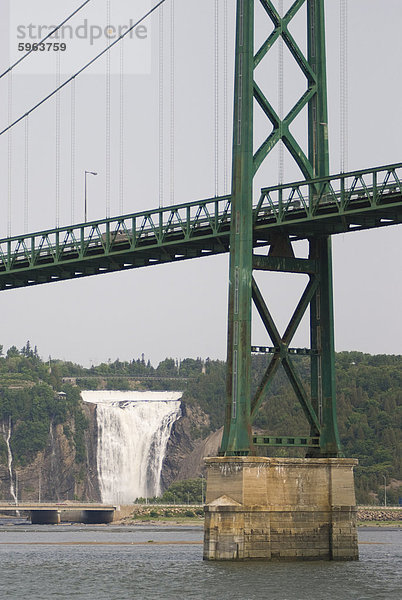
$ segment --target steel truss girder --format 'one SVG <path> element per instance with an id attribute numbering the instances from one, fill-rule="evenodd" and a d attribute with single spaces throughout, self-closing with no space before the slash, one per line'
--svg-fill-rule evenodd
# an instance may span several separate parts
<path id="1" fill-rule="evenodd" d="M 232 209 L 231 197 L 227 196 L 131 214 L 39 232 L 29 233 L 0 240 L 0 290 L 56 281 L 61 268 L 64 274 L 62 279 L 77 278 L 76 271 L 84 271 L 89 268 L 96 274 L 194 258 L 228 251 Z M 265 247 L 277 232 L 291 236 L 295 239 L 309 238 L 315 235 L 327 235 L 362 229 L 384 227 L 402 222 L 402 163 L 391 165 L 265 188 L 253 206 L 253 248 Z M 253 256 L 253 261 L 265 262 L 265 269 L 275 271 L 308 272 L 310 264 L 302 259 L 290 259 L 286 257 L 263 257 Z"/>

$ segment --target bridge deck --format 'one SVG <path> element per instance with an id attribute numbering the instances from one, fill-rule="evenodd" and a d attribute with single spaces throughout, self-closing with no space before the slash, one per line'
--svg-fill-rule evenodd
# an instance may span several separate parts
<path id="1" fill-rule="evenodd" d="M 231 197 L 225 196 L 91 222 L 7 238 L 0 240 L 0 290 L 9 289 L 170 262 L 227 252 L 229 248 L 231 213 Z M 254 247 L 266 246 L 274 232 L 285 232 L 294 239 L 304 239 L 316 234 L 333 234 L 386 226 L 402 223 L 402 163 L 348 173 L 320 179 L 264 188 L 254 208 Z"/>

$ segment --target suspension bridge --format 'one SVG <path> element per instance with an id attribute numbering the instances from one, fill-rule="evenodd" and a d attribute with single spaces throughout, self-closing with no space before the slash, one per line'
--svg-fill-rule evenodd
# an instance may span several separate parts
<path id="1" fill-rule="evenodd" d="M 174 1 L 170 1 L 169 41 L 170 60 L 169 142 L 163 137 L 166 129 L 164 103 L 165 57 L 163 12 L 169 4 L 168 0 L 157 3 L 132 25 L 138 26 L 153 13 L 161 15 L 159 23 L 159 206 L 111 218 L 110 213 L 111 163 L 111 139 L 110 62 L 106 74 L 106 218 L 65 225 L 0 239 L 0 290 L 6 290 L 230 252 L 226 418 L 221 450 L 221 457 L 244 457 L 256 455 L 259 446 L 304 447 L 310 459 L 335 459 L 342 455 L 336 421 L 335 367 L 331 235 L 389 226 L 402 223 L 402 162 L 354 171 L 346 171 L 347 101 L 346 54 L 342 58 L 341 105 L 342 136 L 344 149 L 341 174 L 329 175 L 329 162 L 324 0 L 295 0 L 291 2 L 264 0 L 236 0 L 236 26 L 231 188 L 221 195 L 219 169 L 227 170 L 228 71 L 227 46 L 223 45 L 224 67 L 220 67 L 219 19 L 223 19 L 224 44 L 228 39 L 227 2 L 215 3 L 214 196 L 179 204 L 174 203 L 175 176 L 172 167 L 169 175 L 170 201 L 167 206 L 163 194 L 166 176 L 166 162 L 174 165 L 175 94 L 174 87 L 175 70 Z M 289 431 L 280 436 L 253 432 L 252 423 L 281 364 L 303 409 L 311 433 L 308 437 Z M 308 281 L 284 334 L 280 334 L 262 292 L 252 272 L 268 271 L 308 275 Z M 11 135 L 12 130 L 29 117 L 67 86 L 75 86 L 78 75 L 88 67 L 84 65 L 62 83 L 59 70 L 55 89 L 17 118 L 9 103 L 9 122 L 0 135 Z M 284 96 L 284 51 L 304 82 L 295 101 L 285 111 Z M 279 184 L 256 186 L 256 181 L 275 148 L 279 148 Z M 274 59 L 279 64 L 276 103 L 270 98 L 264 69 L 260 69 L 280 44 Z M 265 373 L 253 395 L 251 381 L 251 353 L 263 353 L 270 356 Z M 267 332 L 267 346 L 251 344 L 251 315 L 253 303 Z M 310 311 L 310 348 L 294 348 L 291 344 L 306 311 Z M 299 353 L 310 356 L 310 390 L 304 386 L 292 356 Z M 285 151 L 300 176 L 290 183 L 284 182 Z M 56 145 L 57 193 L 56 222 L 60 213 L 60 145 Z M 304 143 L 298 139 L 293 126 L 301 116 L 307 133 Z M 302 15 L 304 38 L 300 41 L 293 34 L 292 24 Z M 129 29 L 100 52 L 99 58 L 106 55 L 128 35 Z M 257 14 L 269 23 L 256 44 Z M 309 246 L 307 256 L 298 256 L 295 242 L 302 240 Z M 60 144 L 60 104 L 56 105 L 56 144 Z M 222 72 L 225 107 L 220 111 L 219 98 Z M 28 135 L 26 125 L 25 150 L 27 159 Z M 226 136 L 223 143 L 219 140 L 222 128 Z M 124 128 L 120 111 L 120 136 Z M 340 2 L 345 19 L 346 3 Z M 72 151 L 76 132 L 71 132 Z M 341 36 L 346 47 L 345 28 Z M 26 48 L 28 59 L 34 50 Z M 120 171 L 120 186 L 125 175 Z M 111 4 L 106 2 L 109 18 Z M 123 153 L 120 137 L 120 159 Z"/>

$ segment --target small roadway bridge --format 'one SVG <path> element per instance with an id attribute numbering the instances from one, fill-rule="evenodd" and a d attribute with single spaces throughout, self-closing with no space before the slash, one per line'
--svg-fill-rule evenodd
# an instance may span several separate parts
<path id="1" fill-rule="evenodd" d="M 5 514 L 19 512 L 29 512 L 32 524 L 58 524 L 62 521 L 69 521 L 90 524 L 103 524 L 113 522 L 116 506 L 90 503 L 76 503 L 72 504 L 56 503 L 32 503 L 29 502 L 17 504 L 5 503 L 0 503 L 0 514 Z"/>

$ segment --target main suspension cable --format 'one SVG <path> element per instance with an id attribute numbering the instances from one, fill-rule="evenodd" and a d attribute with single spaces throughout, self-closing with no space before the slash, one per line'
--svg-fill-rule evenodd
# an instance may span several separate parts
<path id="1" fill-rule="evenodd" d="M 87 5 L 91 0 L 87 0 L 82 4 L 72 13 L 58 25 L 53 29 L 43 38 L 39 41 L 37 43 L 38 46 L 43 43 L 53 35 Z M 36 52 L 32 49 L 22 56 L 13 64 L 7 68 L 4 72 L 0 74 L 0 79 L 4 77 L 5 75 L 9 73 L 19 64 L 24 60 L 33 52 Z"/>
<path id="2" fill-rule="evenodd" d="M 161 0 L 156 4 L 150 10 L 134 23 L 115 40 L 106 47 L 87 63 L 59 86 L 41 100 L 25 113 L 18 118 L 1 131 L 0 132 L 0 136 L 4 134 L 24 119 L 27 115 L 31 114 L 56 94 L 63 88 L 89 68 L 93 64 L 109 51 L 139 25 L 157 10 L 160 6 L 166 2 L 166 0 Z"/>

